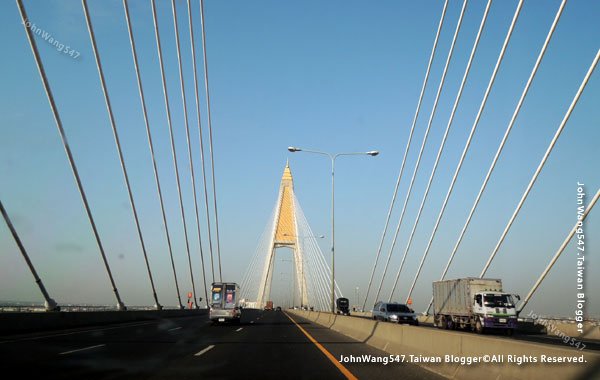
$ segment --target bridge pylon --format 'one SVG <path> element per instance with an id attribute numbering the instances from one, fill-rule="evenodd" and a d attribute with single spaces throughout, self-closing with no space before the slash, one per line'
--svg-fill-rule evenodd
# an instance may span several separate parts
<path id="1" fill-rule="evenodd" d="M 277 248 L 289 248 L 293 250 L 293 257 L 295 273 L 295 287 L 294 292 L 298 292 L 301 305 L 308 305 L 308 297 L 306 283 L 306 278 L 304 268 L 305 263 L 303 250 L 299 240 L 304 237 L 299 235 L 298 230 L 298 225 L 296 217 L 296 205 L 294 193 L 293 178 L 288 162 L 285 167 L 281 181 L 272 230 L 270 234 L 267 256 L 263 266 L 259 284 L 257 303 L 258 308 L 263 308 L 269 299 L 273 277 L 274 261 Z"/>

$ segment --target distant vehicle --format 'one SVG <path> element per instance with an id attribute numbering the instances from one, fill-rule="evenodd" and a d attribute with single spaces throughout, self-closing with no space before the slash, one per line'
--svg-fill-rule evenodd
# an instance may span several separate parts
<path id="1" fill-rule="evenodd" d="M 502 291 L 502 280 L 498 279 L 464 278 L 452 280 L 438 281 L 433 283 L 433 295 L 434 325 L 445 329 L 468 328 L 478 333 L 484 333 L 484 329 L 503 329 L 507 335 L 511 335 L 517 327 L 517 313 L 513 296 Z M 519 295 L 515 295 L 516 299 L 520 299 Z"/>
<path id="2" fill-rule="evenodd" d="M 238 297 L 240 293 L 240 288 L 237 283 L 229 282 L 216 282 L 212 284 L 211 297 L 211 302 L 209 312 L 209 318 L 213 323 L 230 321 L 236 323 L 240 322 L 242 312 L 242 308 L 239 303 Z"/>
<path id="3" fill-rule="evenodd" d="M 350 315 L 349 305 L 349 301 L 348 298 L 341 297 L 336 300 L 337 314 Z"/>
<path id="4" fill-rule="evenodd" d="M 266 311 L 272 311 L 273 309 L 273 301 L 267 301 L 265 306 L 264 309 Z"/>
<path id="5" fill-rule="evenodd" d="M 396 323 L 405 323 L 418 326 L 418 320 L 414 311 L 404 304 L 394 303 L 388 303 L 380 301 L 374 305 L 373 312 L 372 310 L 373 319 L 382 321 L 386 321 Z"/>
<path id="6" fill-rule="evenodd" d="M 276 309 L 276 311 L 280 311 L 283 309 L 279 306 L 277 306 Z"/>

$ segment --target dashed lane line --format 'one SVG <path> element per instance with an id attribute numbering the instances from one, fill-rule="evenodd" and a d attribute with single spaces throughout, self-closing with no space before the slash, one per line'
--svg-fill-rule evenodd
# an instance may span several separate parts
<path id="1" fill-rule="evenodd" d="M 105 346 L 105 344 L 98 344 L 100 345 L 96 345 L 83 348 L 79 349 L 72 350 L 59 353 L 59 355 L 65 355 L 83 351 L 89 350 Z"/>
<path id="2" fill-rule="evenodd" d="M 200 356 L 204 354 L 209 351 L 215 347 L 215 345 L 209 345 L 209 346 L 200 351 L 193 356 Z"/>

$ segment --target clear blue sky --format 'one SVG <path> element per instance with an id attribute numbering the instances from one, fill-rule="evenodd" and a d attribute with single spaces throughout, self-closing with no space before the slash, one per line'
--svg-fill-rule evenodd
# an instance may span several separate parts
<path id="1" fill-rule="evenodd" d="M 321 156 L 286 152 L 289 145 L 335 152 L 381 150 L 379 158 L 343 157 L 337 162 L 336 227 L 337 279 L 345 295 L 354 298 L 356 286 L 363 297 L 396 180 L 443 3 L 439 1 L 359 2 L 206 1 L 205 8 L 224 280 L 240 281 L 275 203 L 283 167 L 289 157 L 298 198 L 315 233 L 327 235 L 320 247 L 329 253 L 329 163 Z M 14 1 L 0 2 L 0 27 L 3 49 L 0 74 L 0 195 L 50 293 L 60 302 L 114 303 L 112 294 L 58 135 Z M 75 60 L 38 37 L 38 46 L 120 291 L 126 305 L 153 304 L 80 3 L 79 1 L 24 1 L 31 20 L 59 41 L 82 54 Z M 478 276 L 600 46 L 600 3 L 593 1 L 568 2 L 547 53 L 448 277 Z M 600 186 L 598 143 L 600 136 L 600 74 L 596 71 L 488 275 L 503 278 L 506 290 L 525 295 L 576 221 L 576 181 L 585 182 L 589 199 Z M 431 282 L 439 277 L 495 152 L 557 10 L 560 1 L 526 1 L 460 177 L 413 297 L 418 310 L 430 300 Z M 161 303 L 172 306 L 176 301 L 121 1 L 91 1 L 89 5 L 104 68 Z M 399 285 L 398 300 L 404 298 L 426 244 L 515 9 L 517 1 L 495 1 L 491 11 L 453 127 Z M 166 204 L 182 292 L 190 288 L 149 2 L 132 0 L 130 8 Z M 396 274 L 486 2 L 479 0 L 470 2 L 392 262 L 391 277 Z M 170 2 L 158 0 L 158 12 L 188 224 L 194 232 L 193 209 Z M 527 309 L 540 314 L 572 315 L 575 305 L 575 248 L 571 243 Z M 3 221 L 0 225 L 0 299 L 41 301 L 41 297 Z M 399 195 L 401 206 L 413 168 L 462 2 L 451 0 Z M 594 211 L 587 223 L 586 285 L 588 314 L 600 317 L 599 272 L 595 257 L 599 219 Z M 177 0 L 195 164 L 199 174 L 198 136 L 185 2 Z M 285 262 L 278 262 L 276 286 L 283 289 L 291 279 Z M 201 272 L 196 235 L 190 233 L 196 278 Z M 198 43 L 199 39 L 199 2 L 192 1 Z M 203 106 L 202 125 L 207 125 Z M 388 252 L 389 238 L 382 253 Z"/>

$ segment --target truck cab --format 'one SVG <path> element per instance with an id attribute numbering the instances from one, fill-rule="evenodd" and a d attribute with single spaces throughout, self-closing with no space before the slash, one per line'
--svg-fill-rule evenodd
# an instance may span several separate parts
<path id="1" fill-rule="evenodd" d="M 475 322 L 475 330 L 480 333 L 483 328 L 488 328 L 493 329 L 497 328 L 508 329 L 506 332 L 511 331 L 517 327 L 517 313 L 515 303 L 511 294 L 500 292 L 480 292 L 474 294 L 473 303 L 473 312 L 478 318 Z"/>

